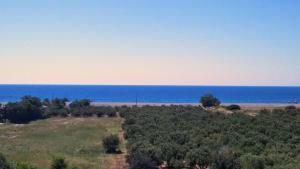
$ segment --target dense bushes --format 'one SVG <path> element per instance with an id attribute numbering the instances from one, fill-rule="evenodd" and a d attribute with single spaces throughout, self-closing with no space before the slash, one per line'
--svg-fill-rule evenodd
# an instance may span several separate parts
<path id="1" fill-rule="evenodd" d="M 55 117 L 57 116 L 64 117 L 68 116 L 69 112 L 67 107 L 66 104 L 68 100 L 69 99 L 64 98 L 62 99 L 56 98 L 52 100 L 46 99 L 45 98 L 43 102 L 44 108 L 44 117 Z"/>
<path id="2" fill-rule="evenodd" d="M 108 116 L 109 117 L 116 117 L 117 115 L 117 111 L 114 107 L 108 106 L 88 106 L 84 107 L 76 107 L 70 108 L 70 115 L 76 117 L 87 117 L 94 116 L 94 115 L 98 117 Z"/>
<path id="3" fill-rule="evenodd" d="M 41 102 L 40 98 L 29 96 L 23 96 L 19 102 L 11 102 L 4 105 L 4 106 L 0 105 L 0 122 L 8 121 L 12 123 L 27 123 L 34 120 L 58 116 L 63 117 L 71 116 L 76 117 L 87 117 L 94 116 L 101 117 L 105 116 L 110 117 L 116 117 L 118 111 L 121 114 L 129 109 L 127 106 L 118 107 L 106 106 L 95 106 L 91 105 L 89 100 L 86 99 L 73 101 L 69 106 L 67 105 L 68 99 L 64 98 L 63 99 L 57 98 L 51 100 L 45 99 Z"/>
<path id="4" fill-rule="evenodd" d="M 124 112 L 125 122 L 123 126 L 128 143 L 128 160 L 132 169 L 156 167 L 166 161 L 170 169 L 192 168 L 197 167 L 204 168 L 208 166 L 213 169 L 293 169 L 300 166 L 300 110 L 283 110 L 275 110 L 271 111 L 265 110 L 257 113 L 255 117 L 240 113 L 226 114 L 210 112 L 205 112 L 198 107 L 172 106 L 147 106 L 143 107 L 133 107 L 130 111 Z"/>
<path id="5" fill-rule="evenodd" d="M 72 102 L 69 106 L 71 108 L 82 108 L 89 107 L 91 102 L 91 101 L 87 99 L 82 99 L 84 100 L 76 100 Z"/>
<path id="6" fill-rule="evenodd" d="M 107 153 L 116 153 L 118 150 L 120 141 L 119 140 L 118 136 L 116 135 L 112 135 L 105 137 L 102 141 L 103 146 L 105 149 Z"/>
<path id="7" fill-rule="evenodd" d="M 5 107 L 3 111 L 5 111 L 6 116 L 7 120 L 8 120 L 13 123 L 26 123 L 31 121 L 34 120 L 42 118 L 42 104 L 39 98 L 29 96 L 26 96 L 22 97 L 20 102 L 8 103 Z"/>

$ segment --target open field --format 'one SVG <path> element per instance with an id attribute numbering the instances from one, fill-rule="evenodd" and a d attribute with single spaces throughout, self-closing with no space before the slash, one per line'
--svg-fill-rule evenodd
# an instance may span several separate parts
<path id="1" fill-rule="evenodd" d="M 51 161 L 53 156 L 65 157 L 69 164 L 83 168 L 104 169 L 115 168 L 114 163 L 114 159 L 116 155 L 106 155 L 101 142 L 103 137 L 110 134 L 120 134 L 122 130 L 121 131 L 122 118 L 50 118 L 50 119 L 34 121 L 29 124 L 20 125 L 12 124 L 5 125 L 3 124 L 0 125 L 0 152 L 2 153 L 10 160 L 26 162 L 30 163 L 39 168 L 46 169 L 50 167 Z M 122 151 L 125 146 L 121 144 Z"/>

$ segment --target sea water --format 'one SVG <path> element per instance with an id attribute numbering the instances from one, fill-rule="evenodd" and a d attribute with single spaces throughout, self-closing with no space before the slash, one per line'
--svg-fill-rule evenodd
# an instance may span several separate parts
<path id="1" fill-rule="evenodd" d="M 67 98 L 71 101 L 77 99 L 89 99 L 95 102 L 112 102 L 133 103 L 137 102 L 142 103 L 198 103 L 201 96 L 205 94 L 213 94 L 223 102 L 221 103 L 285 103 L 300 102 L 300 87 L 270 87 L 248 86 L 158 86 L 136 85 L 0 85 L 0 102 L 9 102 L 18 101 L 22 96 L 27 95 L 36 96 L 42 99 L 47 98 L 51 99 L 54 98 Z"/>

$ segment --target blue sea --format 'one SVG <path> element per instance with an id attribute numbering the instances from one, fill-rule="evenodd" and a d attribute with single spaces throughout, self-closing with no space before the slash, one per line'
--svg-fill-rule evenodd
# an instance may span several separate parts
<path id="1" fill-rule="evenodd" d="M 266 87 L 218 86 L 152 86 L 130 85 L 0 85 L 0 102 L 9 102 L 18 101 L 23 95 L 30 95 L 42 98 L 61 98 L 66 97 L 71 101 L 77 99 L 89 99 L 95 102 L 114 102 L 135 103 L 136 101 L 139 103 L 198 103 L 201 96 L 205 94 L 212 94 L 219 98 L 224 103 L 281 103 L 300 102 L 300 87 Z"/>

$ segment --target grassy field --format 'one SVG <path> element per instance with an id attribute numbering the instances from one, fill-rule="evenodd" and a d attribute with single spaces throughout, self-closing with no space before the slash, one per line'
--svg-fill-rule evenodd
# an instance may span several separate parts
<path id="1" fill-rule="evenodd" d="M 29 124 L 21 125 L 10 124 L 6 125 L 2 124 L 0 126 L 0 152 L 4 154 L 9 160 L 28 162 L 39 168 L 46 169 L 50 167 L 53 156 L 65 157 L 65 158 L 69 164 L 85 169 L 105 169 L 112 168 L 114 161 L 114 155 L 106 155 L 101 142 L 103 137 L 112 133 L 118 135 L 121 131 L 122 118 L 51 118 L 49 119 L 36 121 Z M 123 143 L 120 147 L 124 148 Z"/>

